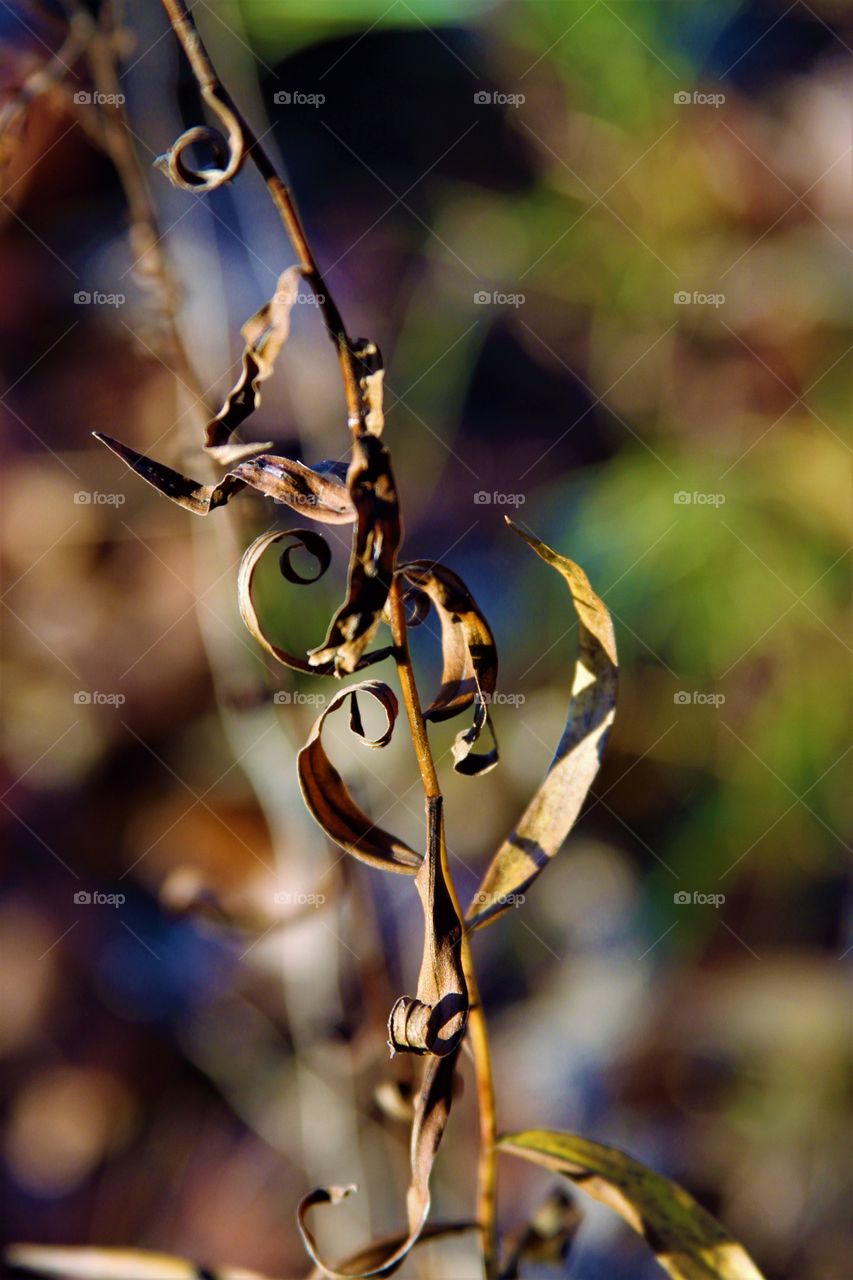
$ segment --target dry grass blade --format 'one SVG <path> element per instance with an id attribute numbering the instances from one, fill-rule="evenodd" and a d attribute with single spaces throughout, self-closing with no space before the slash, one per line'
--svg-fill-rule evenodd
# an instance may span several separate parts
<path id="1" fill-rule="evenodd" d="M 741 1246 L 731 1239 L 719 1223 L 676 1183 L 644 1166 L 620 1150 L 567 1133 L 547 1130 L 533 1130 L 504 1136 L 498 1148 L 566 1176 L 594 1198 L 614 1209 L 646 1240 L 661 1266 L 675 1280 L 762 1280 L 762 1276 Z"/>
<path id="2" fill-rule="evenodd" d="M 390 741 L 398 712 L 397 699 L 390 687 L 380 681 L 364 681 L 341 690 L 330 702 L 315 722 L 308 740 L 297 756 L 298 777 L 306 807 L 331 840 L 360 860 L 383 870 L 415 875 L 423 860 L 422 856 L 392 834 L 375 825 L 353 800 L 342 778 L 329 759 L 322 742 L 322 730 L 327 717 L 347 700 L 351 700 L 350 728 L 370 747 L 382 748 Z M 367 694 L 379 703 L 386 715 L 386 730 L 378 739 L 367 739 L 364 733 L 356 699 L 359 693 Z"/>
<path id="3" fill-rule="evenodd" d="M 353 355 L 360 370 L 359 388 L 362 410 L 361 416 L 365 430 L 373 435 L 380 436 L 384 428 L 384 370 L 381 354 L 376 344 L 368 340 L 361 340 L 354 344 Z"/>
<path id="4" fill-rule="evenodd" d="M 304 273 L 303 267 L 289 267 L 280 274 L 272 297 L 242 327 L 241 332 L 245 342 L 241 372 L 218 414 L 208 425 L 206 431 L 206 448 L 222 465 L 228 465 L 245 452 L 245 445 L 232 446 L 228 443 L 232 434 L 261 404 L 260 384 L 272 375 L 276 361 L 289 335 L 291 312 L 297 298 L 300 279 Z"/>
<path id="5" fill-rule="evenodd" d="M 597 773 L 614 716 L 617 691 L 617 657 L 612 623 L 605 605 L 595 593 L 581 567 L 507 522 L 566 581 L 579 624 L 579 645 L 566 726 L 546 776 L 515 829 L 495 855 L 470 906 L 467 919 L 472 929 L 493 921 L 522 894 L 561 847 L 576 820 L 593 779 Z"/>
<path id="6" fill-rule="evenodd" d="M 347 475 L 347 486 L 356 514 L 356 524 L 349 566 L 347 597 L 332 620 L 325 642 L 309 656 L 313 666 L 321 666 L 332 662 L 336 671 L 350 673 L 356 670 L 363 652 L 378 628 L 388 597 L 395 569 L 397 552 L 402 536 L 402 527 L 397 494 L 389 452 L 377 437 L 367 432 L 354 436 L 352 456 Z"/>
<path id="7" fill-rule="evenodd" d="M 137 474 L 160 493 L 195 514 L 205 516 L 228 501 L 247 486 L 322 523 L 352 523 L 355 519 L 355 511 L 345 485 L 294 460 L 267 454 L 242 462 L 216 484 L 204 485 L 102 433 L 94 432 L 94 436 L 120 458 Z"/>
<path id="8" fill-rule="evenodd" d="M 374 1246 L 366 1251 L 368 1260 L 359 1271 L 337 1269 L 319 1258 L 316 1239 L 304 1221 L 311 1208 L 326 1203 L 336 1204 L 353 1191 L 354 1187 L 318 1188 L 304 1197 L 297 1210 L 297 1220 L 305 1247 L 317 1269 L 315 1273 L 333 1280 L 347 1280 L 351 1277 L 389 1276 L 400 1266 L 419 1239 L 424 1229 L 431 1204 L 429 1185 L 433 1164 L 447 1124 L 452 1103 L 454 1078 L 459 1048 L 445 1057 L 430 1059 L 427 1064 L 417 1102 L 410 1147 L 411 1179 L 407 1195 L 408 1234 L 389 1243 L 389 1252 L 377 1258 Z"/>
<path id="9" fill-rule="evenodd" d="M 461 958 L 462 921 L 457 914 L 443 871 L 443 853 L 444 831 L 442 797 L 427 799 L 427 854 L 417 874 L 415 883 L 421 900 L 424 916 L 424 947 L 416 997 L 402 996 L 394 1005 L 389 1020 L 389 1046 L 392 1052 L 400 1051 L 446 1055 L 457 1049 L 465 1029 L 469 1002 Z"/>
<path id="10" fill-rule="evenodd" d="M 336 1271 L 347 1276 L 357 1276 L 383 1264 L 383 1260 L 399 1251 L 407 1239 L 407 1233 L 397 1233 L 385 1237 L 359 1250 L 336 1265 Z M 468 1221 L 426 1224 L 411 1248 L 415 1248 L 466 1233 L 477 1230 L 477 1223 Z M 307 1280 L 322 1280 L 326 1273 L 320 1268 L 314 1267 Z"/>
<path id="11" fill-rule="evenodd" d="M 7 1264 L 16 1270 L 67 1280 L 267 1280 L 261 1274 L 244 1268 L 224 1267 L 211 1269 L 177 1257 L 147 1251 L 86 1247 L 45 1246 L 25 1244 L 9 1246 L 5 1254 Z"/>
<path id="12" fill-rule="evenodd" d="M 484 727 L 492 728 L 487 705 L 496 688 L 498 665 L 497 651 L 492 633 L 486 620 L 463 581 L 454 572 L 437 562 L 418 560 L 399 566 L 399 572 L 411 586 L 424 594 L 433 604 L 440 620 L 443 663 L 442 682 L 438 694 L 423 714 L 426 720 L 442 721 L 460 714 L 474 704 L 474 718 L 471 726 L 458 735 L 453 747 L 454 767 L 457 772 L 472 775 L 487 772 L 498 763 L 497 745 L 486 753 L 474 753 L 473 749 Z"/>

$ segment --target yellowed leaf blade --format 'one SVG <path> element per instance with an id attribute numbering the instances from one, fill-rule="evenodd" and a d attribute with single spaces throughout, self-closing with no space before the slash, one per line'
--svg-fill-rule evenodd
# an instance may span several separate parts
<path id="1" fill-rule="evenodd" d="M 424 947 L 416 997 L 403 996 L 395 1003 L 389 1018 L 389 1043 L 392 1053 L 399 1051 L 445 1055 L 457 1049 L 465 1029 L 469 1004 L 467 986 L 463 970 L 460 951 L 463 928 L 444 876 L 444 830 L 442 797 L 427 799 L 427 854 L 417 874 L 415 883 L 422 905 L 424 917 Z"/>
<path id="2" fill-rule="evenodd" d="M 497 1145 L 501 1151 L 521 1157 L 567 1177 L 591 1196 L 609 1206 L 645 1238 L 664 1270 L 675 1280 L 764 1280 L 747 1254 L 688 1192 L 665 1176 L 658 1174 L 618 1149 L 560 1131 L 532 1130 L 503 1136 Z"/>
<path id="3" fill-rule="evenodd" d="M 370 747 L 383 748 L 391 738 L 398 711 L 397 699 L 390 687 L 379 681 L 364 681 L 344 688 L 332 699 L 314 723 L 308 740 L 297 756 L 298 777 L 306 807 L 331 840 L 360 860 L 383 870 L 415 875 L 424 858 L 404 842 L 375 824 L 354 801 L 340 775 L 329 759 L 322 742 L 322 730 L 327 717 L 347 700 L 352 699 L 350 726 Z M 386 713 L 386 730 L 379 739 L 367 740 L 362 732 L 355 697 L 363 693 L 374 698 Z"/>
<path id="4" fill-rule="evenodd" d="M 497 649 L 488 623 L 467 587 L 458 575 L 438 562 L 418 560 L 399 566 L 399 572 L 411 586 L 426 595 L 435 608 L 440 621 L 443 662 L 442 682 L 438 693 L 424 713 L 426 719 L 438 722 L 456 716 L 475 704 L 473 724 L 458 735 L 453 748 L 454 766 L 457 772 L 473 775 L 487 772 L 498 763 L 497 745 L 487 752 L 472 752 L 483 728 L 488 726 L 494 737 L 487 705 L 495 691 L 498 671 Z"/>
<path id="5" fill-rule="evenodd" d="M 259 1273 L 241 1268 L 227 1267 L 212 1269 L 169 1255 L 130 1249 L 15 1244 L 6 1249 L 5 1257 L 9 1266 L 47 1276 L 59 1277 L 63 1280 L 198 1280 L 202 1275 L 217 1280 L 265 1280 Z"/>
<path id="6" fill-rule="evenodd" d="M 584 571 L 576 563 L 562 556 L 509 522 L 511 528 L 565 579 L 578 620 L 579 642 L 567 722 L 547 774 L 515 829 L 495 855 L 468 910 L 468 924 L 472 929 L 491 922 L 516 902 L 561 847 L 576 820 L 593 779 L 597 773 L 614 716 L 617 691 L 617 656 L 612 622 L 605 605 L 594 592 Z"/>
<path id="7" fill-rule="evenodd" d="M 410 1146 L 411 1178 L 407 1196 L 408 1233 L 389 1242 L 389 1251 L 378 1257 L 375 1248 L 366 1249 L 367 1261 L 359 1271 L 343 1270 L 323 1261 L 319 1255 L 316 1240 L 305 1220 L 311 1208 L 324 1204 L 337 1204 L 354 1190 L 353 1186 L 317 1188 L 304 1197 L 297 1210 L 297 1222 L 306 1249 L 319 1274 L 332 1280 L 348 1280 L 352 1277 L 388 1276 L 397 1270 L 420 1238 L 426 1223 L 431 1204 L 430 1181 L 432 1167 L 448 1121 L 453 1097 L 453 1083 L 459 1051 L 458 1047 L 445 1057 L 429 1057 L 417 1101 Z"/>

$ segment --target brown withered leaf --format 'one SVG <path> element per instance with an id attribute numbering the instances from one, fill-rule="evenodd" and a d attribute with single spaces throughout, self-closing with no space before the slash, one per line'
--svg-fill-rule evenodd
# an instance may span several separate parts
<path id="1" fill-rule="evenodd" d="M 355 522 L 355 510 L 347 490 L 338 480 L 291 459 L 265 454 L 242 462 L 215 484 L 205 485 L 193 480 L 102 433 L 95 431 L 94 436 L 120 458 L 138 475 L 160 493 L 195 514 L 203 516 L 224 505 L 247 485 L 318 522 L 342 524 Z"/>
<path id="2" fill-rule="evenodd" d="M 424 914 L 424 947 L 416 997 L 403 996 L 397 1000 L 388 1019 L 389 1043 L 392 1053 L 399 1051 L 447 1055 L 458 1047 L 465 1030 L 469 1005 L 467 988 L 461 961 L 462 922 L 457 914 L 444 874 L 444 830 L 442 797 L 427 799 L 427 853 L 415 879 Z"/>
<path id="3" fill-rule="evenodd" d="M 389 452 L 376 436 L 364 432 L 354 436 L 352 454 L 347 476 L 347 487 L 357 516 L 349 565 L 347 597 L 332 620 L 325 642 L 308 656 L 312 666 L 324 666 L 330 662 L 339 673 L 351 673 L 357 669 L 361 656 L 378 628 L 388 596 L 396 564 L 396 556 L 402 535 L 401 519 Z"/>
<path id="4" fill-rule="evenodd" d="M 508 522 L 545 562 L 557 570 L 566 581 L 578 619 L 579 645 L 566 726 L 547 774 L 516 827 L 496 853 L 468 910 L 468 926 L 475 928 L 493 921 L 518 899 L 558 851 L 571 830 L 598 769 L 615 712 L 617 689 L 617 656 L 612 621 L 604 603 L 596 596 L 582 568 Z"/>
<path id="5" fill-rule="evenodd" d="M 5 1249 L 5 1258 L 8 1265 L 17 1269 L 63 1280 L 266 1280 L 260 1273 L 239 1267 L 209 1268 L 183 1259 L 163 1254 L 132 1249 L 14 1244 Z"/>
<path id="6" fill-rule="evenodd" d="M 426 560 L 416 560 L 399 566 L 398 571 L 412 587 L 425 594 L 434 606 L 440 620 L 443 661 L 442 682 L 438 694 L 424 713 L 425 718 L 437 722 L 452 718 L 474 705 L 474 717 L 471 726 L 458 734 L 452 750 L 455 771 L 472 776 L 487 772 L 498 763 L 498 753 L 488 708 L 489 701 L 495 692 L 498 668 L 497 650 L 489 625 L 465 584 L 457 574 L 439 563 Z M 472 750 L 487 725 L 495 746 L 488 752 L 475 754 Z"/>
<path id="7" fill-rule="evenodd" d="M 353 352 L 359 371 L 359 392 L 361 397 L 363 422 L 366 431 L 373 435 L 380 436 L 384 428 L 384 371 L 381 354 L 376 344 L 369 340 L 360 339 L 353 343 Z"/>
<path id="8" fill-rule="evenodd" d="M 253 587 L 255 573 L 267 550 L 276 544 L 289 539 L 289 543 L 281 553 L 280 566 L 284 577 L 294 584 L 309 585 L 323 576 L 331 560 L 331 552 L 325 539 L 315 531 L 307 529 L 293 529 L 284 531 L 270 531 L 257 538 L 244 552 L 238 573 L 238 601 L 241 615 L 246 627 L 265 652 L 290 668 L 312 676 L 334 674 L 334 663 L 330 661 L 322 666 L 310 662 L 307 656 L 303 657 L 286 650 L 270 638 L 263 628 L 256 610 Z M 317 571 L 311 578 L 301 574 L 293 567 L 291 556 L 298 546 L 307 550 L 317 562 Z M 391 653 L 391 649 L 387 647 L 361 656 L 358 665 L 360 669 L 382 660 Z"/>
<path id="9" fill-rule="evenodd" d="M 398 1233 L 383 1238 L 359 1250 L 336 1265 L 336 1270 L 346 1276 L 359 1276 L 382 1264 L 384 1260 L 398 1251 L 407 1238 L 407 1233 Z M 426 1224 L 413 1244 L 412 1249 L 469 1232 L 478 1230 L 478 1223 L 471 1221 Z M 326 1273 L 320 1268 L 314 1268 L 307 1280 L 322 1280 Z M 386 1269 L 384 1274 L 390 1274 Z"/>
<path id="10" fill-rule="evenodd" d="M 298 777 L 306 807 L 331 840 L 360 860 L 384 870 L 415 875 L 424 858 L 401 840 L 374 824 L 353 799 L 340 775 L 329 759 L 322 742 L 322 730 L 327 717 L 349 699 L 351 703 L 350 727 L 369 747 L 382 748 L 390 741 L 398 712 L 397 699 L 390 687 L 379 681 L 365 681 L 343 688 L 329 703 L 314 723 L 308 740 L 297 756 Z M 374 698 L 386 713 L 386 729 L 379 738 L 370 740 L 364 735 L 356 696 L 363 693 Z"/>
<path id="11" fill-rule="evenodd" d="M 663 1269 L 675 1280 L 762 1280 L 762 1276 L 745 1251 L 689 1193 L 668 1178 L 653 1171 L 620 1150 L 567 1133 L 548 1130 L 533 1130 L 504 1136 L 498 1143 L 499 1149 L 565 1175 L 588 1194 L 618 1212 L 632 1228 L 644 1237 Z"/>
<path id="12" fill-rule="evenodd" d="M 355 1189 L 351 1186 L 318 1188 L 304 1197 L 297 1210 L 297 1220 L 304 1244 L 319 1274 L 332 1280 L 348 1280 L 352 1277 L 388 1276 L 398 1269 L 421 1236 L 429 1213 L 431 1200 L 429 1185 L 433 1164 L 447 1124 L 453 1097 L 453 1083 L 459 1047 L 445 1057 L 431 1057 L 427 1062 L 417 1103 L 410 1144 L 411 1180 L 407 1195 L 407 1213 L 408 1233 L 400 1239 L 391 1240 L 386 1255 L 377 1257 L 372 1247 L 367 1252 L 368 1261 L 358 1271 L 337 1269 L 319 1257 L 315 1237 L 306 1224 L 306 1216 L 313 1207 L 326 1203 L 337 1204 Z"/>
<path id="13" fill-rule="evenodd" d="M 207 425 L 205 443 L 207 449 L 222 465 L 230 465 L 237 456 L 243 456 L 244 445 L 232 446 L 229 442 L 233 433 L 261 404 L 260 384 L 269 378 L 289 334 L 291 312 L 298 295 L 299 281 L 305 270 L 300 266 L 293 266 L 283 271 L 279 277 L 273 295 L 242 327 L 241 332 L 245 342 L 241 372 L 218 413 Z"/>

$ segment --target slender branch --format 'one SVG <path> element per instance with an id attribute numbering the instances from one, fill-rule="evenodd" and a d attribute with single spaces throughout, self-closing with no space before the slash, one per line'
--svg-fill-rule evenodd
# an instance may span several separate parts
<path id="1" fill-rule="evenodd" d="M 442 815 L 441 836 L 441 857 L 443 874 L 456 912 L 463 925 L 461 940 L 461 959 L 469 996 L 468 1029 L 474 1064 L 478 1101 L 480 1140 L 478 1167 L 478 1219 L 482 1243 L 485 1280 L 495 1280 L 497 1272 L 496 1202 L 497 1150 L 497 1130 L 495 1096 L 488 1035 L 468 933 L 464 930 L 464 919 L 448 860 Z M 426 799 L 438 798 L 441 793 L 418 692 L 408 642 L 404 602 L 400 580 L 395 578 L 390 592 L 389 609 L 397 670 Z"/>
<path id="2" fill-rule="evenodd" d="M 188 60 L 203 96 L 228 129 L 229 159 L 222 182 L 232 177 L 246 156 L 250 157 L 264 182 L 283 223 L 298 258 L 305 269 L 305 276 L 321 310 L 327 330 L 337 349 L 344 385 L 349 427 L 355 431 L 361 426 L 364 412 L 358 384 L 354 346 L 313 254 L 290 191 L 277 173 L 274 163 L 217 76 L 190 14 L 183 0 L 161 0 L 166 14 Z"/>

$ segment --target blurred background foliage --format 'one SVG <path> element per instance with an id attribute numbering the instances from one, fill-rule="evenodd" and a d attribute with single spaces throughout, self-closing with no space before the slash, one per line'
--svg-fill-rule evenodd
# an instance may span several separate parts
<path id="1" fill-rule="evenodd" d="M 841 0 L 512 0 L 508 3 L 200 0 L 195 14 L 222 77 L 282 160 L 349 328 L 377 339 L 388 363 L 388 436 L 406 511 L 406 555 L 440 557 L 462 574 L 492 622 L 501 652 L 500 769 L 479 781 L 446 774 L 449 836 L 464 898 L 545 770 L 564 715 L 575 636 L 562 587 L 503 528 L 505 511 L 582 564 L 614 613 L 623 672 L 619 713 L 603 771 L 568 847 L 524 905 L 476 940 L 494 1043 L 502 1127 L 554 1124 L 621 1146 L 682 1181 L 746 1243 L 770 1280 L 840 1280 L 849 1257 L 849 995 L 840 961 L 848 948 L 850 390 L 850 7 Z M 383 1022 L 394 996 L 413 985 L 420 925 L 410 886 L 337 861 L 301 810 L 292 763 L 328 687 L 266 670 L 236 618 L 233 582 L 241 548 L 278 516 L 252 496 L 204 523 L 164 503 L 89 442 L 98 428 L 201 477 L 197 397 L 175 375 L 112 167 L 96 145 L 84 71 L 17 110 L 23 84 L 65 37 L 63 7 L 27 1 L 0 11 L 3 175 L 0 316 L 3 357 L 3 900 L 0 909 L 2 1160 L 8 1239 L 139 1244 L 290 1277 L 305 1274 L 291 1210 L 310 1182 L 359 1181 L 361 1194 L 324 1224 L 328 1246 L 342 1250 L 400 1222 L 407 1132 L 401 1123 L 411 1064 L 387 1061 Z M 182 292 L 181 328 L 212 406 L 234 379 L 241 322 L 267 298 L 291 254 L 250 170 L 230 188 L 196 200 L 151 177 L 166 254 Z M 314 306 L 304 305 L 251 433 L 309 461 L 342 455 L 346 439 L 337 369 Z M 126 106 L 144 168 L 201 109 L 158 6 L 132 0 L 123 7 Z M 422 818 L 412 759 L 403 735 L 370 768 L 332 720 L 336 758 L 378 820 L 415 842 Z M 346 538 L 334 536 L 336 578 L 300 592 L 263 566 L 267 625 L 294 647 L 318 644 L 341 588 Z M 605 1210 L 589 1206 L 562 1275 L 588 1280 L 653 1277 L 656 1265 Z M 463 1217 L 471 1201 L 476 1119 L 465 1095 L 435 1173 L 438 1212 Z M 541 1172 L 505 1163 L 501 1213 L 507 1229 L 529 1219 L 550 1184 Z M 478 1273 L 465 1241 L 415 1254 L 401 1274 L 461 1279 Z M 412 636 L 426 691 L 439 676 L 434 641 L 426 628 Z M 120 908 L 75 902 L 80 891 L 124 894 Z M 720 906 L 676 901 L 682 892 L 726 895 Z M 116 307 L 74 301 L 96 291 L 125 297 Z M 446 758 L 455 728 L 433 731 Z"/>

